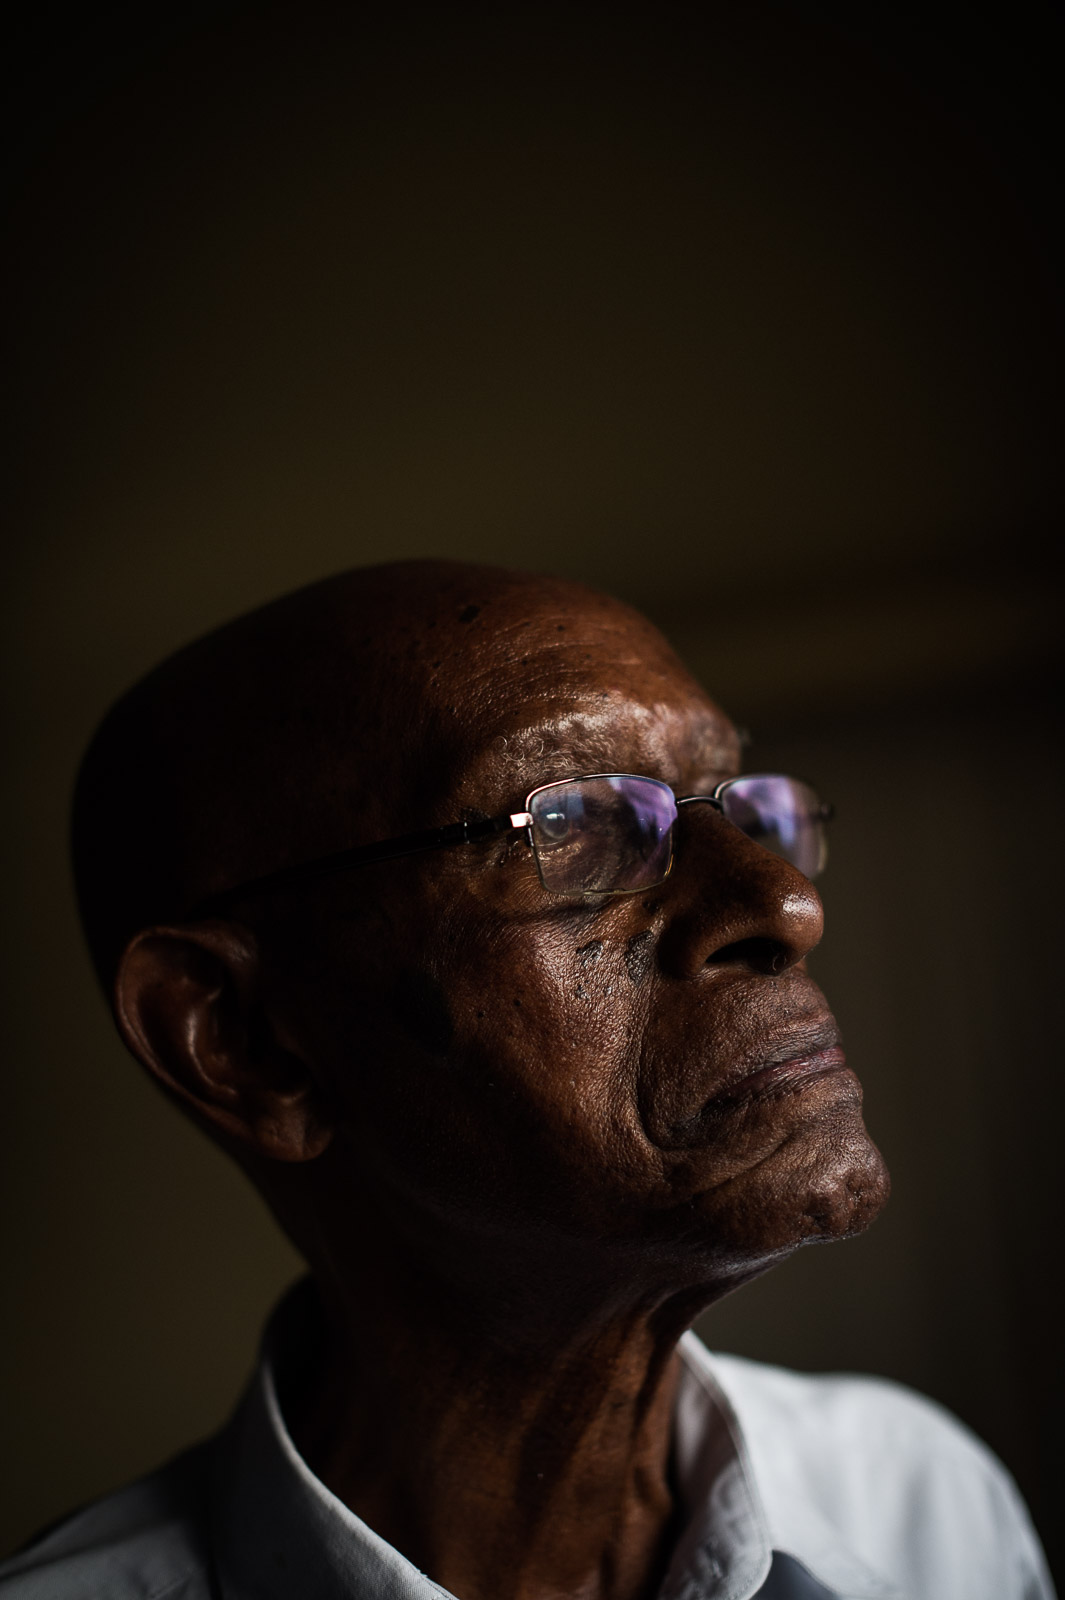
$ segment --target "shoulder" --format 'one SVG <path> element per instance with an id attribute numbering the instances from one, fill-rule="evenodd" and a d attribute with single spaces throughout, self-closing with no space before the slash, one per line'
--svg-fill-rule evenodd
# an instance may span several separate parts
<path id="1" fill-rule="evenodd" d="M 66 1517 L 0 1565 L 0 1600 L 94 1600 L 105 1594 L 109 1600 L 209 1600 L 214 1593 L 207 1539 L 207 1502 L 212 1444 L 208 1442 L 191 1449 L 154 1473 L 99 1500 Z"/>
<path id="2" fill-rule="evenodd" d="M 768 1428 L 776 1435 L 786 1426 L 794 1446 L 821 1451 L 833 1444 L 848 1452 L 848 1459 L 874 1452 L 882 1465 L 884 1451 L 893 1451 L 901 1469 L 922 1470 L 931 1456 L 949 1459 L 953 1465 L 998 1478 L 1005 1470 L 985 1444 L 942 1405 L 905 1386 L 887 1379 L 851 1374 L 806 1374 L 733 1356 L 707 1353 L 711 1369 L 741 1414 L 746 1429 L 759 1434 Z"/>
<path id="3" fill-rule="evenodd" d="M 1002 1463 L 978 1437 L 940 1404 L 889 1380 L 851 1375 L 809 1375 L 706 1351 L 699 1345 L 686 1353 L 716 1379 L 735 1412 L 768 1522 L 796 1539 L 812 1510 L 845 1535 L 848 1543 L 871 1567 L 889 1576 L 911 1595 L 954 1593 L 1008 1597 L 1052 1595 L 1039 1544 L 1019 1492 Z"/>

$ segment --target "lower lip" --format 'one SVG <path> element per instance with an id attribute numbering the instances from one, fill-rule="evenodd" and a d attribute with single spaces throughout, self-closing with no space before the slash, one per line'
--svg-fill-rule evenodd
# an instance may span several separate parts
<path id="1" fill-rule="evenodd" d="M 712 1098 L 710 1105 L 736 1104 L 741 1101 L 801 1089 L 813 1084 L 818 1079 L 846 1069 L 846 1059 L 842 1048 L 833 1047 L 814 1054 L 798 1057 L 760 1069 L 735 1084 L 731 1088 Z"/>

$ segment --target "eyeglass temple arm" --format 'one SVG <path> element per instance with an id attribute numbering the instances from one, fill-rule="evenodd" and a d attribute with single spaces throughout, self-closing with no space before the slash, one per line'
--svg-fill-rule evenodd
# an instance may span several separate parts
<path id="1" fill-rule="evenodd" d="M 430 850 L 453 847 L 511 831 L 524 831 L 532 822 L 529 812 L 518 812 L 481 820 L 464 821 L 330 854 L 312 861 L 276 871 L 226 890 L 222 890 L 198 902 L 190 914 L 203 915 L 220 909 L 236 897 L 314 881 L 355 866 L 387 861 Z"/>

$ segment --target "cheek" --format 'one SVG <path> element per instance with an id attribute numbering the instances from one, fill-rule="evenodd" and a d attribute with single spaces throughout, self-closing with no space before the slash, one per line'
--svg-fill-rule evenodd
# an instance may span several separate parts
<path id="1" fill-rule="evenodd" d="M 396 1027 L 412 1043 L 428 1055 L 442 1059 L 447 1057 L 455 1037 L 455 1026 L 447 994 L 443 987 L 431 974 L 414 967 L 401 968 L 392 988 L 390 1007 L 391 1018 Z"/>
<path id="2" fill-rule="evenodd" d="M 629 969 L 642 961 L 619 940 L 588 939 L 587 915 L 531 936 L 533 930 L 501 921 L 476 939 L 456 922 L 449 929 L 449 953 L 432 974 L 408 973 L 391 1011 L 402 1060 L 388 1091 L 389 1105 L 376 1108 L 393 1122 L 406 1116 L 399 1160 L 417 1144 L 419 1168 L 433 1173 L 433 1184 L 458 1192 L 472 1182 L 481 1201 L 589 1224 L 633 1192 L 644 1194 L 658 1182 L 658 1156 L 646 1144 L 636 1111 L 636 1063 L 642 1033 L 643 990 Z"/>
<path id="3" fill-rule="evenodd" d="M 634 955 L 621 940 L 588 936 L 587 926 L 533 941 L 511 941 L 502 930 L 494 947 L 494 959 L 464 964 L 449 985 L 456 1028 L 455 1068 L 476 1082 L 490 1083 L 511 1114 L 510 1138 L 522 1144 L 527 1175 L 579 1193 L 581 1206 L 587 1207 L 595 1194 L 610 1195 L 614 1204 L 622 1191 L 645 1191 L 657 1182 L 660 1157 L 647 1143 L 636 1108 L 637 1068 L 646 1017 L 647 990 L 630 969 L 644 967 L 643 944 Z"/>
<path id="4" fill-rule="evenodd" d="M 652 1193 L 660 1183 L 661 1156 L 645 1140 L 636 1109 L 636 1070 L 648 993 L 649 938 L 612 937 L 585 911 L 544 929 L 541 919 L 469 917 L 448 911 L 433 924 L 432 961 L 416 959 L 430 943 L 413 928 L 353 960 L 332 963 L 306 997 L 306 1017 L 339 1103 L 349 1170 L 379 1192 L 405 1193 L 419 1211 L 459 1217 L 466 1228 L 479 1219 L 528 1219 L 609 1232 L 620 1211 Z"/>
<path id="5" fill-rule="evenodd" d="M 638 997 L 617 944 L 583 938 L 586 929 L 579 926 L 572 932 L 551 930 L 541 939 L 518 938 L 502 929 L 479 959 L 462 962 L 449 981 L 459 1028 L 474 1060 L 494 1067 L 515 1094 L 567 1114 L 590 1110 L 599 1101 L 615 1115 L 628 1080 L 626 1064 L 641 1035 Z"/>

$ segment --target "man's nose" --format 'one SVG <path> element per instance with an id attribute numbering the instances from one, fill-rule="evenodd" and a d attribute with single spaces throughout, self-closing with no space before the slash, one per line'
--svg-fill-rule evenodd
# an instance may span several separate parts
<path id="1" fill-rule="evenodd" d="M 694 978 L 708 966 L 734 966 L 765 975 L 778 975 L 799 962 L 819 943 L 823 932 L 823 905 L 813 884 L 800 870 L 752 840 L 719 813 L 700 807 L 697 814 L 681 815 L 676 826 L 673 869 L 663 891 L 668 894 L 671 914 L 659 948 L 662 964 L 676 976 Z"/>

